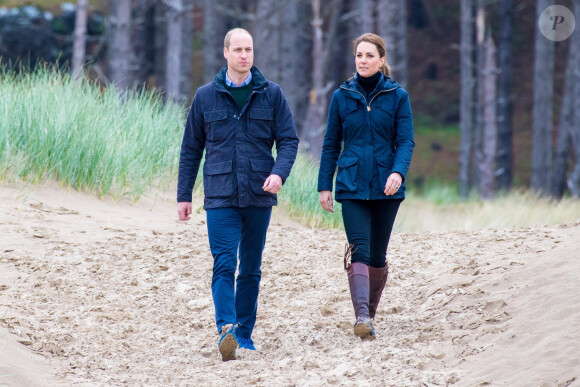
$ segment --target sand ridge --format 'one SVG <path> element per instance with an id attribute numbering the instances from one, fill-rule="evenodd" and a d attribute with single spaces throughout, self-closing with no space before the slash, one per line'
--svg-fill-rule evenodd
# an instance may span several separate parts
<path id="1" fill-rule="evenodd" d="M 39 384 L 146 385 L 384 386 L 419 385 L 580 385 L 580 259 L 580 223 L 513 229 L 492 229 L 474 232 L 394 234 L 388 251 L 391 273 L 375 322 L 378 338 L 372 342 L 362 342 L 352 335 L 353 312 L 342 262 L 345 239 L 343 231 L 310 229 L 273 215 L 263 260 L 263 277 L 254 339 L 258 352 L 239 351 L 239 361 L 223 363 L 218 355 L 210 288 L 212 260 L 209 250 L 203 210 L 198 202 L 192 220 L 186 223 L 177 221 L 176 208 L 170 196 L 144 200 L 138 204 L 112 203 L 81 194 L 51 187 L 22 190 L 0 187 L 0 269 L 13 274 L 0 277 L 0 316 L 7 313 L 0 323 L 23 348 L 43 355 L 51 364 L 51 375 L 31 375 Z M 0 375 L 0 384 L 17 385 L 11 376 Z M 8 345 L 0 334 L 0 344 Z"/>

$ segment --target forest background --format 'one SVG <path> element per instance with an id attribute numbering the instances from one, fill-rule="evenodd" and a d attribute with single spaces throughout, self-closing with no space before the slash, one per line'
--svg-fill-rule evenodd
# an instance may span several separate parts
<path id="1" fill-rule="evenodd" d="M 471 194 L 488 199 L 516 188 L 555 198 L 580 195 L 580 103 L 579 60 L 572 48 L 580 39 L 577 32 L 564 41 L 554 42 L 540 34 L 537 27 L 540 13 L 555 2 L 546 0 L 443 0 L 435 2 L 424 0 L 292 0 L 282 2 L 269 0 L 162 0 L 80 0 L 76 4 L 53 0 L 2 0 L 0 4 L 0 54 L 3 65 L 27 71 L 44 62 L 57 63 L 66 71 L 78 72 L 79 64 L 86 76 L 102 84 L 113 84 L 119 91 L 145 88 L 161 92 L 164 99 L 188 106 L 196 89 L 210 80 L 225 62 L 222 51 L 225 32 L 232 27 L 246 27 L 254 36 L 256 66 L 270 79 L 281 85 L 292 108 L 301 140 L 301 149 L 315 160 L 319 157 L 325 126 L 327 105 L 332 91 L 355 72 L 351 41 L 363 32 L 374 32 L 384 37 L 394 78 L 409 91 L 414 112 L 416 147 L 407 182 L 412 192 L 427 193 L 431 187 L 446 187 L 444 194 L 466 198 Z M 579 8 L 576 0 L 557 2 L 573 10 Z"/>

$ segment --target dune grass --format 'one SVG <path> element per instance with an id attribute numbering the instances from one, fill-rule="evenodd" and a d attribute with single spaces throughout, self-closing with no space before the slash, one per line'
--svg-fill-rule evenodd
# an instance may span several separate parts
<path id="1" fill-rule="evenodd" d="M 282 212 L 304 224 L 313 227 L 333 228 L 342 227 L 342 222 L 341 207 L 340 203 L 334 202 L 334 213 L 323 211 L 318 200 L 319 194 L 316 189 L 318 177 L 318 163 L 312 160 L 305 154 L 299 153 L 292 170 L 291 174 L 284 184 L 282 189 L 278 195 L 278 204 Z"/>
<path id="2" fill-rule="evenodd" d="M 394 225 L 394 232 L 443 232 L 463 230 L 476 230 L 488 228 L 526 227 L 538 225 L 553 225 L 580 221 L 580 200 L 576 198 L 566 197 L 558 201 L 537 196 L 522 190 L 514 190 L 508 194 L 498 195 L 494 200 L 483 200 L 473 193 L 468 200 L 461 200 L 456 186 L 444 184 L 426 184 L 419 196 L 412 188 L 407 190 L 407 196 L 401 206 Z M 340 203 L 335 203 L 335 213 L 331 214 L 322 210 L 318 200 L 318 192 L 315 191 L 318 165 L 303 155 L 299 155 L 291 175 L 279 195 L 279 211 L 311 227 L 322 227 L 343 228 Z"/>
<path id="3" fill-rule="evenodd" d="M 483 200 L 473 195 L 468 201 L 461 201 L 453 189 L 445 188 L 442 192 L 452 193 L 448 199 L 441 200 L 442 193 L 435 195 L 436 188 L 431 188 L 426 196 L 418 196 L 411 193 L 403 203 L 399 212 L 394 228 L 395 232 L 418 232 L 423 231 L 442 232 L 464 230 L 478 230 L 488 228 L 499 228 L 528 227 L 540 225 L 552 225 L 576 222 L 580 222 L 580 200 L 576 198 L 566 197 L 558 201 L 534 195 L 527 191 L 519 190 L 514 190 L 508 194 L 498 195 L 494 200 Z"/>
<path id="4" fill-rule="evenodd" d="M 177 175 L 179 151 L 186 112 L 185 106 L 163 103 L 160 97 L 150 92 L 129 92 L 121 95 L 113 88 L 102 89 L 87 81 L 74 81 L 67 75 L 52 69 L 43 68 L 31 73 L 16 74 L 0 70 L 0 88 L 2 92 L 0 103 L 0 181 L 37 183 L 57 181 L 62 185 L 116 199 L 124 198 L 135 201 L 154 188 L 165 192 L 174 185 Z M 411 186 L 398 215 L 394 230 L 400 232 L 470 230 L 492 227 L 510 227 L 565 223 L 580 220 L 580 200 L 568 197 L 556 203 L 518 190 L 490 201 L 483 201 L 474 196 L 467 201 L 459 200 L 456 186 L 440 183 L 424 185 L 419 196 Z M 308 226 L 330 228 L 342 228 L 341 205 L 335 202 L 335 214 L 323 211 L 318 202 L 317 181 L 318 163 L 299 153 L 291 174 L 279 195 L 279 205 L 275 213 L 290 217 Z M 201 197 L 203 192 L 202 179 L 198 178 L 194 196 Z"/>
<path id="5" fill-rule="evenodd" d="M 110 195 L 115 198 L 126 197 L 136 200 L 151 186 L 165 186 L 174 179 L 177 172 L 176 156 L 180 143 L 184 117 L 183 107 L 170 104 L 164 105 L 159 97 L 149 92 L 119 94 L 112 86 L 103 90 L 87 81 L 74 81 L 67 75 L 44 67 L 32 73 L 17 74 L 3 71 L 0 76 L 0 88 L 2 92 L 0 103 L 0 178 L 38 183 L 53 180 L 76 189 L 92 192 L 100 196 Z"/>

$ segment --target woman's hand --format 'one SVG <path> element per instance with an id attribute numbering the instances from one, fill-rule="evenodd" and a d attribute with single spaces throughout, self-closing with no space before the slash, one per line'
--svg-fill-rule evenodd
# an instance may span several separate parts
<path id="1" fill-rule="evenodd" d="M 402 183 L 402 176 L 397 172 L 393 172 L 388 178 L 385 187 L 384 193 L 388 196 L 390 196 L 396 193 L 399 189 Z"/>
<path id="2" fill-rule="evenodd" d="M 332 192 L 330 191 L 320 191 L 319 200 L 320 203 L 323 209 L 326 211 L 333 213 L 333 205 Z"/>

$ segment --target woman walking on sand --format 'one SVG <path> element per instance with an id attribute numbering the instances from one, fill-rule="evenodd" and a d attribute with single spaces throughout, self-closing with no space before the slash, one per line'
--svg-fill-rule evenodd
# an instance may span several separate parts
<path id="1" fill-rule="evenodd" d="M 351 296 L 356 318 L 354 334 L 362 339 L 375 339 L 375 331 L 372 324 L 388 275 L 387 248 L 397 211 L 405 196 L 404 180 L 410 165 L 414 144 L 412 113 L 408 93 L 397 83 L 390 78 L 390 69 L 386 59 L 386 49 L 383 40 L 375 34 L 366 33 L 353 41 L 356 69 L 356 74 L 341 85 L 333 94 L 329 109 L 327 127 L 322 151 L 318 181 L 319 200 L 324 210 L 333 212 L 332 188 L 335 171 L 338 165 L 336 181 L 335 199 L 342 204 L 342 215 L 349 246 L 345 255 L 345 268 L 347 272 Z"/>

